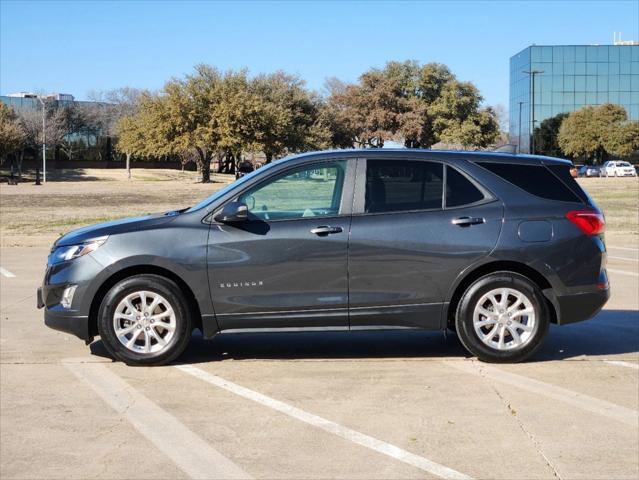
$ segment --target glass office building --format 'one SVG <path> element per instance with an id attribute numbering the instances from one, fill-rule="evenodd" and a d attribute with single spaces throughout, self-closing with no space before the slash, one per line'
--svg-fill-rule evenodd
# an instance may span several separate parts
<path id="1" fill-rule="evenodd" d="M 103 135 L 94 128 L 79 128 L 68 132 L 65 136 L 65 140 L 73 146 L 74 157 L 80 152 L 82 157 L 93 160 L 112 159 L 112 148 L 111 139 Z M 37 121 L 39 125 L 42 105 L 39 99 L 34 94 L 22 92 L 20 94 L 0 95 L 0 101 L 11 108 L 19 114 L 27 112 L 37 112 Z M 72 95 L 64 94 L 53 94 L 47 98 L 48 108 L 52 110 L 73 107 L 89 107 L 97 105 L 105 105 L 95 102 L 74 100 Z M 59 149 L 50 144 L 48 148 L 54 149 L 54 156 L 56 160 L 62 157 Z M 69 160 L 74 159 L 68 156 Z"/>
<path id="2" fill-rule="evenodd" d="M 536 128 L 544 120 L 564 112 L 571 112 L 588 105 L 600 105 L 606 103 L 615 103 L 624 107 L 630 119 L 639 121 L 639 45 L 597 45 L 593 46 L 530 46 L 510 58 L 509 134 L 512 144 L 519 145 L 521 153 L 531 153 L 531 133 L 533 122 Z"/>

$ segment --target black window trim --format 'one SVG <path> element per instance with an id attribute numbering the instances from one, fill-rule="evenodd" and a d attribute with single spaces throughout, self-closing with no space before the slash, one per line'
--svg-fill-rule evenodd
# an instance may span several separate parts
<path id="1" fill-rule="evenodd" d="M 208 214 L 202 219 L 202 223 L 214 225 L 224 225 L 214 220 L 215 215 L 228 203 L 233 201 L 237 201 L 242 194 L 249 190 L 259 186 L 279 176 L 300 168 L 339 162 L 343 161 L 346 162 L 339 209 L 338 214 L 327 216 L 305 217 L 281 219 L 263 220 L 269 223 L 299 221 L 315 219 L 329 219 L 342 218 L 350 216 L 352 211 L 352 200 L 357 158 L 345 156 L 341 157 L 318 158 L 305 162 L 298 163 L 275 170 L 266 177 L 262 179 L 257 179 L 238 192 L 229 192 L 229 197 L 225 198 Z"/>
<path id="2" fill-rule="evenodd" d="M 353 216 L 366 216 L 396 214 L 413 213 L 421 213 L 450 211 L 483 205 L 496 201 L 497 197 L 488 189 L 482 184 L 448 160 L 419 156 L 385 156 L 381 157 L 373 156 L 375 157 L 358 158 L 357 163 L 352 213 Z M 402 210 L 398 210 L 379 212 L 365 212 L 365 205 L 366 175 L 367 164 L 367 160 L 414 161 L 436 163 L 441 164 L 443 169 L 442 187 L 442 201 L 440 208 Z M 446 193 L 447 168 L 453 168 L 467 179 L 484 195 L 483 199 L 472 203 L 451 207 L 446 207 L 445 197 Z"/>

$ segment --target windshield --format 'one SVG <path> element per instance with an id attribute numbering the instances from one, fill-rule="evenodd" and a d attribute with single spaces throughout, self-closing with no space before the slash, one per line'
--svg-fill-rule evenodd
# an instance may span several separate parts
<path id="1" fill-rule="evenodd" d="M 616 165 L 624 167 L 629 167 L 631 166 L 630 163 L 626 162 L 620 162 Z"/>
<path id="2" fill-rule="evenodd" d="M 192 212 L 204 208 L 217 199 L 225 195 L 232 190 L 255 177 L 258 173 L 260 174 L 272 167 L 275 163 L 271 163 L 250 173 L 231 183 L 225 187 L 215 192 L 187 210 L 187 212 Z"/>

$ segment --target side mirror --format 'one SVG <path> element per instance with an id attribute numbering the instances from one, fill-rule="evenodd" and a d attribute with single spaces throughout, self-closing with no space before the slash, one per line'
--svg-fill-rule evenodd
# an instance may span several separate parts
<path id="1" fill-rule="evenodd" d="M 246 221 L 248 218 L 248 209 L 247 205 L 241 202 L 228 202 L 219 212 L 214 215 L 214 220 L 221 223 L 240 223 Z"/>

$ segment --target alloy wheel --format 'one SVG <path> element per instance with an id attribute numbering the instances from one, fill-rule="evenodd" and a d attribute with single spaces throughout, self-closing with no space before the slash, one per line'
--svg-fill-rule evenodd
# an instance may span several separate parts
<path id="1" fill-rule="evenodd" d="M 115 310 L 113 321 L 114 332 L 120 343 L 133 352 L 145 354 L 161 352 L 169 345 L 176 328 L 176 315 L 170 303 L 162 296 L 157 293 L 149 291 L 137 291 L 128 295 L 121 300 Z"/>
<path id="2" fill-rule="evenodd" d="M 480 340 L 486 345 L 499 351 L 519 349 L 528 343 L 535 335 L 538 325 L 535 309 L 530 299 L 524 293 L 512 288 L 498 288 L 485 293 L 476 304 L 473 314 L 473 327 Z"/>

